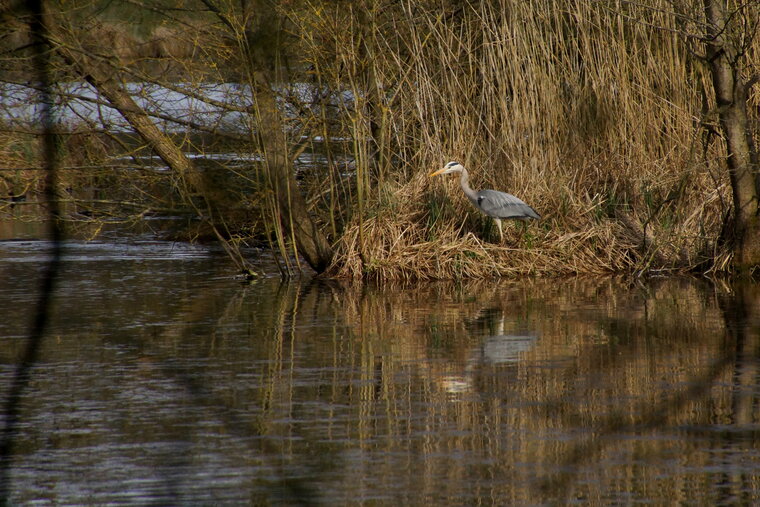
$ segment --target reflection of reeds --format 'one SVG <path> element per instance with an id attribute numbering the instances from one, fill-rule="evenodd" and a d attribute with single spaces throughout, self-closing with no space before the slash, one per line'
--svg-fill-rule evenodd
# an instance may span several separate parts
<path id="1" fill-rule="evenodd" d="M 711 490 L 709 480 L 686 489 L 691 467 L 710 466 L 710 457 L 703 440 L 693 441 L 675 428 L 697 429 L 717 423 L 732 424 L 731 343 L 723 337 L 720 309 L 699 287 L 675 281 L 627 292 L 616 282 L 577 282 L 564 285 L 536 282 L 528 285 L 458 284 L 440 283 L 418 287 L 314 285 L 285 293 L 295 299 L 276 328 L 299 329 L 276 354 L 284 370 L 274 373 L 266 404 L 288 412 L 305 392 L 296 368 L 325 366 L 327 372 L 309 394 L 310 403 L 334 406 L 334 414 L 302 426 L 341 446 L 351 438 L 340 479 L 330 490 L 369 496 L 395 491 L 408 500 L 485 497 L 500 503 L 536 503 L 576 497 L 601 502 L 622 492 L 660 502 L 695 501 Z M 467 330 L 484 311 L 503 318 L 508 329 L 530 328 L 538 337 L 535 346 L 521 353 L 519 362 L 497 365 L 478 362 L 479 339 Z M 324 333 L 332 334 L 333 349 L 313 349 Z M 300 327 L 315 315 L 323 315 L 316 330 Z M 399 465 L 415 472 L 399 485 Z M 292 447 L 290 459 L 298 461 L 299 450 Z M 313 350 L 309 359 L 298 350 Z"/>
<path id="2" fill-rule="evenodd" d="M 719 480 L 730 490 L 755 492 L 759 482 L 754 460 L 757 410 L 753 403 L 758 339 L 744 327 L 756 304 L 755 289 L 736 289 L 737 294 L 717 294 L 699 282 L 671 280 L 636 287 L 617 280 L 530 281 L 526 284 L 484 282 L 364 285 L 320 281 L 285 283 L 268 277 L 238 290 L 216 276 L 197 291 L 154 290 L 135 301 L 131 290 L 114 291 L 98 302 L 103 318 L 84 330 L 74 324 L 83 310 L 75 298 L 63 298 L 54 330 L 59 340 L 47 342 L 43 355 L 65 363 L 120 364 L 108 377 L 95 380 L 92 396 L 117 415 L 125 402 L 149 415 L 115 428 L 123 438 L 141 441 L 141 432 L 205 444 L 227 442 L 218 453 L 231 461 L 257 464 L 256 472 L 278 480 L 267 484 L 258 475 L 251 478 L 252 497 L 273 494 L 274 488 L 299 486 L 336 503 L 368 499 L 403 499 L 407 503 L 471 503 L 484 498 L 495 504 L 538 504 L 570 501 L 604 504 L 646 500 L 656 504 L 716 502 Z M 485 360 L 481 351 L 488 334 L 529 334 L 537 337 L 530 347 L 505 363 Z M 153 427 L 152 404 L 167 404 L 167 385 L 185 408 L 191 403 L 201 409 L 168 411 L 163 434 Z M 72 382 L 48 375 L 55 362 L 42 361 L 37 389 L 69 396 Z M 156 273 L 140 271 L 137 282 L 155 286 Z M 135 315 L 151 316 L 159 325 L 133 326 Z M 118 424 L 119 417 L 98 417 L 92 424 Z M 104 328 L 115 332 L 105 343 L 118 346 L 102 347 Z M 91 367 L 91 375 L 99 376 L 110 368 Z M 160 281 L 183 280 L 164 273 Z"/>

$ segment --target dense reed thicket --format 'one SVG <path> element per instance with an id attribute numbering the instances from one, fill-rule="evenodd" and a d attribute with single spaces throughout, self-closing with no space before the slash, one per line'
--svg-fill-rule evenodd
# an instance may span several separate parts
<path id="1" fill-rule="evenodd" d="M 431 277 L 614 272 L 636 270 L 725 269 L 731 253 L 719 240 L 731 208 L 731 191 L 724 167 L 725 151 L 717 129 L 708 68 L 690 53 L 695 48 L 685 33 L 698 33 L 698 11 L 674 15 L 670 1 L 644 6 L 621 2 L 518 2 L 502 1 L 442 7 L 440 2 L 401 2 L 392 4 L 370 3 L 365 23 L 352 23 L 352 10 L 319 7 L 303 16 L 302 33 L 319 33 L 321 38 L 306 49 L 318 77 L 336 88 L 359 81 L 350 89 L 361 99 L 354 112 L 357 139 L 375 139 L 376 144 L 363 149 L 376 157 L 356 157 L 371 172 L 375 163 L 380 182 L 367 193 L 376 205 L 371 213 L 356 216 L 339 241 L 333 272 L 346 276 Z M 425 175 L 449 160 L 459 160 L 470 168 L 479 187 L 510 191 L 530 203 L 545 217 L 540 223 L 513 229 L 507 246 L 492 243 L 482 220 L 461 194 L 455 182 L 430 181 Z M 335 41 L 335 54 L 324 52 L 325 40 Z"/>
<path id="2" fill-rule="evenodd" d="M 263 161 L 246 167 L 221 163 L 214 177 L 180 174 L 172 200 L 185 202 L 211 222 L 216 237 L 231 239 L 233 258 L 239 244 L 265 241 L 286 260 L 310 247 L 298 238 L 308 234 L 333 246 L 319 257 L 332 276 L 406 279 L 667 271 L 726 271 L 731 265 L 732 188 L 709 65 L 703 57 L 706 29 L 702 2 L 541 1 L 425 1 L 398 0 L 253 2 L 236 6 L 205 1 L 184 11 L 168 11 L 159 1 L 141 32 L 111 37 L 117 47 L 90 52 L 126 80 L 152 81 L 202 98 L 208 82 L 233 82 L 249 86 L 250 97 L 230 97 L 221 105 L 240 115 L 244 134 L 207 130 L 205 134 L 228 136 L 241 153 L 257 153 Z M 471 170 L 473 187 L 509 191 L 531 204 L 544 218 L 539 222 L 507 228 L 506 242 L 500 244 L 490 221 L 471 208 L 454 181 L 428 178 L 428 174 L 450 160 L 458 160 Z M 729 31 L 743 41 L 736 65 L 747 80 L 759 69 L 758 9 L 739 3 Z M 97 8 L 84 24 L 75 14 L 68 36 L 73 37 L 86 26 L 106 31 L 114 21 L 98 20 Z M 759 98 L 749 85 L 749 130 L 757 139 Z M 306 149 L 322 162 L 305 168 L 292 164 Z M 87 67 L 77 69 L 69 56 L 67 72 L 84 76 Z M 174 141 L 180 149 L 196 143 L 187 136 Z M 189 133 L 199 127 L 185 121 Z"/>

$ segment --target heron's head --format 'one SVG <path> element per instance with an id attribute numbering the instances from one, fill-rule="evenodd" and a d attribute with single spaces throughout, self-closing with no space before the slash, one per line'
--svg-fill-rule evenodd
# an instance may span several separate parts
<path id="1" fill-rule="evenodd" d="M 453 161 L 448 163 L 442 168 L 430 174 L 430 176 L 434 176 L 444 174 L 449 174 L 457 172 L 461 172 L 465 169 L 459 162 Z"/>

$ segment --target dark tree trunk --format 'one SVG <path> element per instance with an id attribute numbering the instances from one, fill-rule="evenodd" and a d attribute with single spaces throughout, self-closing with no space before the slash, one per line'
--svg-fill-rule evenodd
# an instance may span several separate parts
<path id="1" fill-rule="evenodd" d="M 277 109 L 274 94 L 270 88 L 257 83 L 256 100 L 261 118 L 261 137 L 270 176 L 270 181 L 275 193 L 285 227 L 292 232 L 300 253 L 316 272 L 321 273 L 329 266 L 333 255 L 331 247 L 308 213 L 307 203 L 298 190 L 296 181 L 289 162 L 288 148 L 279 111 Z M 119 111 L 135 130 L 166 164 L 203 197 L 213 222 L 220 204 L 225 203 L 226 195 L 219 189 L 207 184 L 203 176 L 170 138 L 158 129 L 146 112 L 140 108 L 118 80 L 118 70 L 86 55 L 85 51 L 62 45 L 56 48 L 59 54 L 107 99 L 113 107 Z M 230 251 L 231 246 L 212 223 L 215 232 L 234 260 L 244 270 L 249 269 L 239 252 Z M 56 34 L 59 40 L 68 40 L 62 31 Z"/>
<path id="2" fill-rule="evenodd" d="M 331 262 L 333 255 L 332 247 L 310 216 L 306 201 L 299 191 L 291 163 L 281 115 L 277 107 L 274 94 L 262 76 L 258 75 L 255 79 L 255 98 L 259 112 L 261 144 L 264 150 L 270 185 L 274 191 L 282 218 L 284 228 L 289 231 L 295 239 L 298 251 L 317 273 L 323 273 Z"/>
<path id="3" fill-rule="evenodd" d="M 334 251 L 327 239 L 310 216 L 306 200 L 298 189 L 284 127 L 283 115 L 278 108 L 270 77 L 270 69 L 277 66 L 278 42 L 276 23 L 276 11 L 269 2 L 250 2 L 251 16 L 247 17 L 247 26 L 234 22 L 214 0 L 201 0 L 230 31 L 236 39 L 248 61 L 246 70 L 252 83 L 254 99 L 258 116 L 258 129 L 270 185 L 274 193 L 281 217 L 281 226 L 291 233 L 300 254 L 317 273 L 323 273 L 331 263 Z"/>
<path id="4" fill-rule="evenodd" d="M 734 212 L 733 235 L 734 261 L 735 267 L 741 271 L 749 270 L 760 265 L 760 221 L 758 214 L 757 156 L 748 127 L 747 109 L 746 105 L 748 89 L 752 85 L 742 81 L 740 73 L 740 60 L 742 56 L 731 37 L 727 24 L 728 14 L 721 2 L 714 0 L 704 0 L 704 8 L 707 25 L 706 43 L 707 47 L 707 58 L 710 66 L 720 121 L 727 148 L 727 162 L 733 195 Z"/>

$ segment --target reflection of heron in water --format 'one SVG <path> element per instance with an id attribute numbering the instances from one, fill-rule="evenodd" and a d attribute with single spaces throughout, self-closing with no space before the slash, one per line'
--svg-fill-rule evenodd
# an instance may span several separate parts
<path id="1" fill-rule="evenodd" d="M 482 358 L 486 361 L 494 364 L 518 362 L 521 354 L 532 348 L 538 337 L 534 335 L 495 335 L 486 338 L 481 347 Z"/>
<path id="2" fill-rule="evenodd" d="M 448 393 L 452 394 L 471 392 L 479 369 L 486 365 L 494 365 L 505 366 L 518 363 L 522 355 L 536 344 L 538 337 L 532 334 L 505 334 L 505 315 L 503 311 L 498 309 L 488 309 L 482 311 L 482 315 L 475 320 L 473 333 L 480 333 L 484 331 L 491 334 L 486 334 L 478 347 L 471 348 L 463 374 L 445 376 L 441 382 Z"/>
<path id="3" fill-rule="evenodd" d="M 503 311 L 498 309 L 483 310 L 481 318 L 476 319 L 480 324 L 488 329 L 491 334 L 484 339 L 480 348 L 481 361 L 497 364 L 516 362 L 520 359 L 520 355 L 534 346 L 537 339 L 537 335 L 525 334 L 505 334 L 505 316 Z"/>

